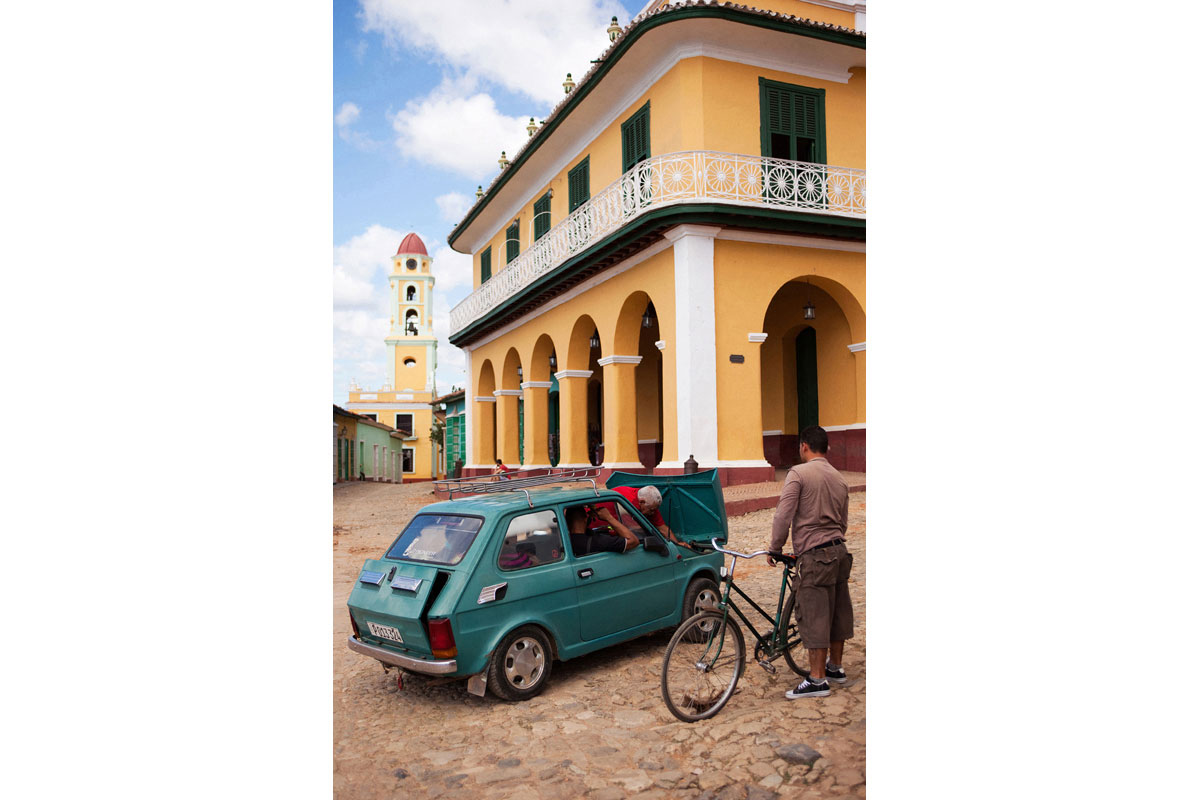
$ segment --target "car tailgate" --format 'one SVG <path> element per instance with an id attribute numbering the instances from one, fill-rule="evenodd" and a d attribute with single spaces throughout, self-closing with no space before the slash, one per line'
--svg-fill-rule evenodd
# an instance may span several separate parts
<path id="1" fill-rule="evenodd" d="M 717 471 L 713 469 L 685 475 L 653 475 L 613 472 L 605 483 L 608 488 L 626 486 L 638 488 L 651 484 L 661 491 L 663 501 L 659 510 L 669 528 L 681 538 L 687 541 L 708 543 L 714 538 L 723 543 L 727 540 L 728 528 L 722 489 Z"/>
<path id="2" fill-rule="evenodd" d="M 359 629 L 360 638 L 369 642 L 428 655 L 431 651 L 422 617 L 433 589 L 439 578 L 437 567 L 407 562 L 395 562 L 369 559 L 365 563 L 347 601 Z M 403 641 L 399 643 L 385 633 L 380 636 L 379 628 L 372 632 L 370 623 L 395 629 Z"/>

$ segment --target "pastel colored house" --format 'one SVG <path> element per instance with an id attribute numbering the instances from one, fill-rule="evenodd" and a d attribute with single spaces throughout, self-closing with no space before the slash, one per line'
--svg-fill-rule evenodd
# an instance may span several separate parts
<path id="1" fill-rule="evenodd" d="M 445 475 L 452 475 L 457 462 L 467 463 L 465 430 L 466 410 L 465 390 L 459 389 L 436 399 L 435 405 L 440 405 L 444 423 L 444 460 L 443 469 Z"/>
<path id="2" fill-rule="evenodd" d="M 333 405 L 334 436 L 334 482 L 365 480 L 401 483 L 406 472 L 410 472 L 414 456 L 409 435 L 368 417 L 350 412 Z"/>
<path id="3" fill-rule="evenodd" d="M 614 470 L 680 473 L 690 455 L 704 468 L 717 468 L 725 484 L 767 480 L 798 460 L 797 432 L 807 424 L 822 424 L 831 434 L 830 460 L 842 469 L 865 470 L 865 254 L 866 220 L 865 129 L 865 3 L 765 0 L 756 6 L 655 1 L 623 29 L 613 24 L 611 45 L 584 77 L 564 81 L 565 95 L 447 237 L 452 248 L 473 255 L 474 291 L 451 311 L 450 342 L 467 352 L 466 475 L 486 472 L 496 459 L 528 469 L 595 464 Z"/>
<path id="4" fill-rule="evenodd" d="M 431 480 L 437 467 L 431 434 L 433 419 L 432 403 L 435 392 L 435 374 L 437 363 L 437 338 L 433 331 L 433 286 L 432 261 L 422 240 L 414 233 L 409 233 L 402 241 L 392 260 L 393 268 L 388 277 L 391 313 L 391 328 L 386 339 L 389 382 L 376 390 L 365 390 L 355 384 L 350 387 L 347 409 L 385 424 L 402 433 L 404 440 L 404 480 L 409 481 Z"/>

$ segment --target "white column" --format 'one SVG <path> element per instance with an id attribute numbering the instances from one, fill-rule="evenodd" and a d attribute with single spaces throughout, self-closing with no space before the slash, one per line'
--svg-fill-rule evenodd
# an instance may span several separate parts
<path id="1" fill-rule="evenodd" d="M 379 456 L 379 449 L 378 445 L 373 445 L 373 468 L 372 481 L 380 481 Z"/>
<path id="2" fill-rule="evenodd" d="M 661 464 L 671 468 L 681 468 L 690 454 L 703 466 L 714 466 L 718 459 L 715 328 L 714 238 L 721 228 L 712 226 L 682 225 L 667 231 L 664 236 L 673 244 L 675 277 L 675 339 L 678 461 Z"/>

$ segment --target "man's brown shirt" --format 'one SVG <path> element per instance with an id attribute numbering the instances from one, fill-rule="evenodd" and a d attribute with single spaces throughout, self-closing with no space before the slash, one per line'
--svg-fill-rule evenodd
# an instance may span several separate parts
<path id="1" fill-rule="evenodd" d="M 788 472 L 773 521 L 769 550 L 781 553 L 790 527 L 795 554 L 800 554 L 815 546 L 845 536 L 848 518 L 848 484 L 836 469 L 823 457 L 816 457 L 805 463 L 795 465 Z"/>

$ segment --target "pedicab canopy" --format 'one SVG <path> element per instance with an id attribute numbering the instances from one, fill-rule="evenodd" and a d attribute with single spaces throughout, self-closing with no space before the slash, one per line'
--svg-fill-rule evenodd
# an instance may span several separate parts
<path id="1" fill-rule="evenodd" d="M 724 545 L 729 535 L 722 490 L 717 470 L 712 469 L 692 474 L 662 476 L 620 472 L 613 472 L 605 484 L 608 488 L 654 486 L 662 493 L 663 501 L 659 510 L 669 528 L 685 541 L 709 544 L 714 537 Z"/>

